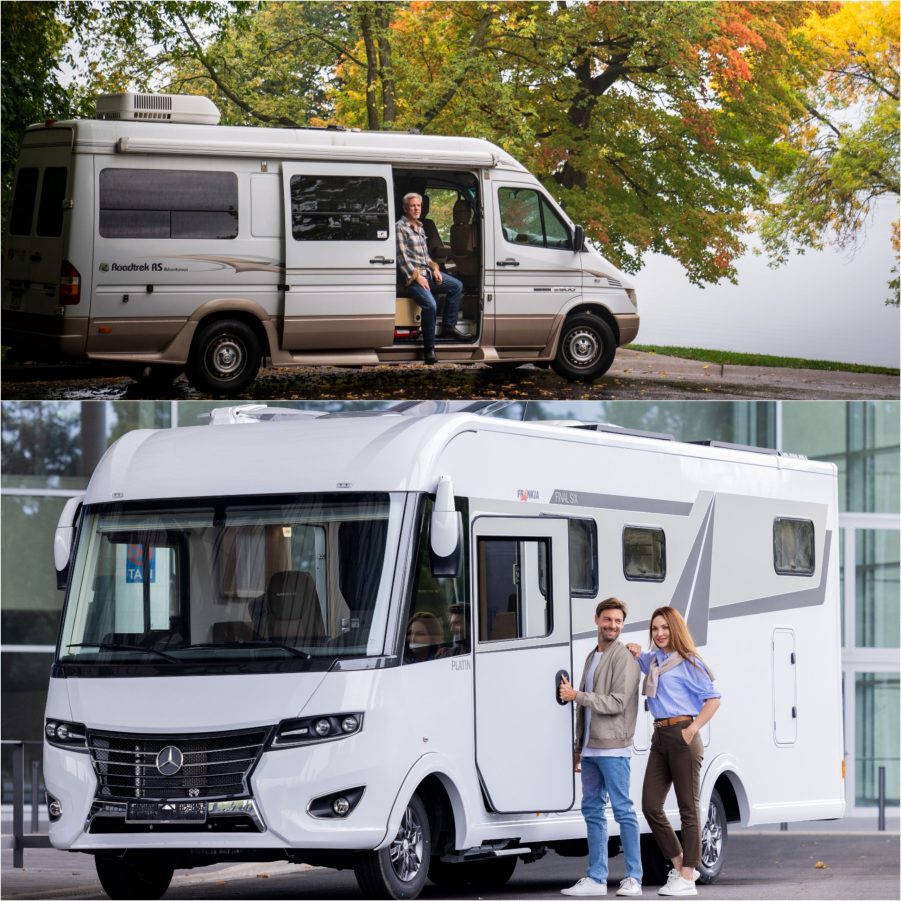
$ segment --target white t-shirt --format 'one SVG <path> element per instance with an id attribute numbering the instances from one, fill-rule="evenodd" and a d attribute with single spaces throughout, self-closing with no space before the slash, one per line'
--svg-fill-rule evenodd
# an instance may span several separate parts
<path id="1" fill-rule="evenodd" d="M 592 748 L 588 746 L 592 711 L 587 705 L 582 708 L 584 715 L 584 735 L 581 756 L 600 757 L 631 757 L 632 753 L 631 743 L 623 748 Z M 594 676 L 601 659 L 603 651 L 595 650 L 585 676 L 585 684 L 587 690 L 594 685 Z"/>

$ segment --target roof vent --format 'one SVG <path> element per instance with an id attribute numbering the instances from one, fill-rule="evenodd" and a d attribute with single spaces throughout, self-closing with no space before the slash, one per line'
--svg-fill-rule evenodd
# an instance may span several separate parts
<path id="1" fill-rule="evenodd" d="M 217 125 L 220 120 L 220 111 L 208 97 L 193 95 L 173 95 L 138 93 L 101 94 L 96 101 L 96 118 L 102 120 L 137 121 L 161 121 L 175 123 Z"/>

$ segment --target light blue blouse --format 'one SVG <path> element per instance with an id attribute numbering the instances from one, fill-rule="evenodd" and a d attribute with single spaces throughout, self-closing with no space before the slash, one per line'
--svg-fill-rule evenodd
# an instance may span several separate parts
<path id="1" fill-rule="evenodd" d="M 683 715 L 696 716 L 706 700 L 721 697 L 703 664 L 696 658 L 697 666 L 685 660 L 674 668 L 659 676 L 656 698 L 648 698 L 648 707 L 655 720 Z M 638 659 L 641 671 L 647 675 L 652 658 L 656 655 L 659 666 L 670 656 L 659 650 L 642 652 Z"/>

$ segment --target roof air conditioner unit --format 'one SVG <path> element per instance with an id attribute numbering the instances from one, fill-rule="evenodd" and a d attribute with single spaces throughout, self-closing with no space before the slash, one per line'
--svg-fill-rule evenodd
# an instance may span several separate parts
<path id="1" fill-rule="evenodd" d="M 217 125 L 220 120 L 220 112 L 214 103 L 207 97 L 194 95 L 176 95 L 132 93 L 98 95 L 96 106 L 96 118 L 103 120 L 138 121 L 151 121 L 176 123 Z"/>

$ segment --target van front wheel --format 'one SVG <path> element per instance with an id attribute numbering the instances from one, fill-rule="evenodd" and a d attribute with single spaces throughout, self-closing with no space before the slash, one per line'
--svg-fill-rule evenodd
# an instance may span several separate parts
<path id="1" fill-rule="evenodd" d="M 410 800 L 404 812 L 398 832 L 388 847 L 381 850 L 366 852 L 355 865 L 355 875 L 364 897 L 378 899 L 416 899 L 425 885 L 431 853 L 430 825 L 424 804 L 416 794 Z"/>
<path id="2" fill-rule="evenodd" d="M 580 381 L 592 381 L 605 373 L 613 363 L 616 350 L 616 341 L 609 325 L 595 314 L 580 313 L 567 318 L 564 323 L 556 356 L 552 362 L 552 367 L 563 378 Z"/>
<path id="3" fill-rule="evenodd" d="M 187 368 L 189 381 L 197 390 L 212 394 L 233 394 L 242 390 L 253 382 L 260 368 L 262 353 L 259 340 L 251 327 L 240 320 L 218 320 L 200 328 L 194 340 Z"/>

